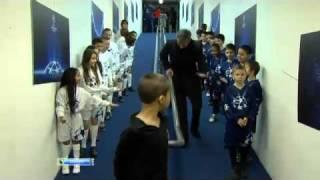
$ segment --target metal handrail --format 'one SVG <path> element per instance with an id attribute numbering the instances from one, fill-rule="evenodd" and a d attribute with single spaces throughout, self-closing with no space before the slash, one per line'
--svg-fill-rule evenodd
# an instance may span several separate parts
<path id="1" fill-rule="evenodd" d="M 158 72 L 157 68 L 158 70 L 157 64 L 158 66 L 159 52 L 159 45 L 158 47 L 159 43 L 159 38 L 158 40 L 159 36 L 160 29 L 161 28 L 157 27 L 156 34 L 156 41 L 155 48 L 154 61 L 153 72 L 156 73 Z"/>
<path id="2" fill-rule="evenodd" d="M 170 87 L 171 97 L 171 101 L 173 114 L 173 118 L 176 136 L 177 138 L 174 140 L 169 140 L 168 142 L 169 146 L 177 147 L 182 146 L 186 143 L 185 142 L 180 126 L 179 117 L 177 108 L 177 104 L 175 94 L 173 82 L 171 77 L 169 77 Z M 161 26 L 160 25 L 157 29 L 156 38 L 156 44 L 154 64 L 154 72 L 158 72 L 159 71 L 157 66 L 160 61 L 160 57 L 159 56 L 160 50 L 166 43 L 167 41 L 165 34 L 165 29 Z M 159 42 L 160 44 L 160 48 L 159 47 Z M 169 58 L 170 61 L 170 55 L 168 58 Z M 163 39 L 163 44 L 162 42 Z M 160 42 L 159 40 L 160 38 Z"/>

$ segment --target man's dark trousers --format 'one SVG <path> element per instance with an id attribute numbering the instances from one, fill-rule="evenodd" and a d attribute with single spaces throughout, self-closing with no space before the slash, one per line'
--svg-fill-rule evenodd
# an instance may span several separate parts
<path id="1" fill-rule="evenodd" d="M 180 125 L 183 136 L 185 140 L 186 144 L 188 144 L 189 140 L 188 126 L 187 105 L 187 97 L 190 101 L 192 106 L 192 116 L 191 131 L 198 131 L 200 123 L 200 116 L 202 105 L 202 101 L 201 82 L 199 77 L 195 75 L 193 76 L 174 75 L 173 78 L 173 84 L 174 84 L 177 107 Z"/>

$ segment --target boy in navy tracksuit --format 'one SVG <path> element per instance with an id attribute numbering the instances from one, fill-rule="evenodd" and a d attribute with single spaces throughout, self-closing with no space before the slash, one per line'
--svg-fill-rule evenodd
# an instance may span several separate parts
<path id="1" fill-rule="evenodd" d="M 255 109 L 255 100 L 252 95 L 251 89 L 245 85 L 246 76 L 246 72 L 244 67 L 239 65 L 235 65 L 233 69 L 234 84 L 228 87 L 225 94 L 224 101 L 224 109 L 226 120 L 227 118 L 225 133 L 225 146 L 229 151 L 231 163 L 233 169 L 233 173 L 228 179 L 236 180 L 247 177 L 246 168 L 246 162 L 249 149 L 251 144 L 252 134 L 251 132 L 252 128 L 252 123 L 255 117 L 256 110 Z"/>
<path id="2" fill-rule="evenodd" d="M 215 35 L 214 39 L 214 43 L 218 44 L 220 46 L 220 50 L 223 55 L 225 51 L 224 44 L 225 40 L 225 36 L 222 34 L 218 34 L 216 35 Z"/>
<path id="3" fill-rule="evenodd" d="M 206 36 L 209 42 L 210 39 L 214 39 L 215 35 L 213 31 L 208 31 L 206 34 Z"/>
<path id="4" fill-rule="evenodd" d="M 225 51 L 226 61 L 223 61 L 222 66 L 222 75 L 220 78 L 220 79 L 222 83 L 222 92 L 225 93 L 226 88 L 234 83 L 232 76 L 232 70 L 233 66 L 240 64 L 238 63 L 240 62 L 236 59 L 235 58 L 235 46 L 232 44 L 227 44 L 225 48 Z"/>
<path id="5" fill-rule="evenodd" d="M 256 117 L 258 113 L 261 102 L 263 101 L 262 90 L 260 83 L 258 79 L 256 79 L 256 75 L 258 74 L 260 70 L 260 66 L 258 62 L 254 61 L 250 61 L 245 64 L 245 68 L 248 76 L 247 80 L 247 84 L 248 88 L 252 90 L 254 101 L 255 99 L 255 111 L 256 109 L 255 115 L 256 115 L 254 120 L 253 123 L 252 131 L 255 132 L 256 130 Z"/>
<path id="6" fill-rule="evenodd" d="M 209 64 L 209 61 L 212 57 L 211 50 L 212 52 L 212 47 L 214 43 L 214 39 L 215 37 L 213 32 L 211 30 L 210 32 L 206 32 L 206 36 L 207 42 L 205 47 L 204 48 L 203 52 L 206 59 L 206 63 Z M 207 91 L 206 96 L 210 97 L 209 86 L 208 79 L 206 79 L 208 78 L 204 79 L 204 87 L 209 91 Z"/>
<path id="7" fill-rule="evenodd" d="M 207 60 L 208 53 L 210 53 L 210 50 L 212 47 L 209 43 L 208 41 L 207 32 L 202 32 L 201 35 L 201 41 L 203 53 Z"/>
<path id="8" fill-rule="evenodd" d="M 221 101 L 222 83 L 220 79 L 222 75 L 222 64 L 225 60 L 224 56 L 220 53 L 220 46 L 217 44 L 213 44 L 212 51 L 211 50 L 212 53 L 210 57 L 208 62 L 210 70 L 209 73 L 209 84 L 210 102 L 209 102 L 213 107 L 213 112 L 209 120 L 209 122 L 214 122 L 216 119 L 216 115 L 219 113 Z"/>
<path id="9" fill-rule="evenodd" d="M 208 60 L 210 55 L 210 51 L 212 47 L 209 42 L 208 39 L 209 41 L 207 34 L 207 32 L 203 31 L 201 33 L 200 39 L 201 41 L 202 51 L 205 58 L 205 61 L 208 65 Z M 207 79 L 203 79 L 201 83 L 202 83 L 202 89 L 207 89 L 205 88 L 209 89 Z"/>
<path id="10" fill-rule="evenodd" d="M 241 66 L 245 66 L 246 63 L 253 60 L 250 59 L 252 52 L 252 48 L 248 45 L 243 45 L 238 48 L 238 52 L 237 57 L 239 62 Z"/>

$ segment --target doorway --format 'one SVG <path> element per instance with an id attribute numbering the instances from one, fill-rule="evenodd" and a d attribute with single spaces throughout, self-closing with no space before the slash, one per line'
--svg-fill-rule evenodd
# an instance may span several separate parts
<path id="1" fill-rule="evenodd" d="M 166 16 L 165 21 L 165 31 L 168 32 L 175 32 L 178 30 L 179 24 L 179 1 L 177 0 L 165 0 L 163 4 L 159 4 L 158 1 L 154 0 L 144 0 L 143 3 L 143 32 L 156 32 L 156 31 L 158 24 L 158 19 L 161 13 L 161 16 Z"/>

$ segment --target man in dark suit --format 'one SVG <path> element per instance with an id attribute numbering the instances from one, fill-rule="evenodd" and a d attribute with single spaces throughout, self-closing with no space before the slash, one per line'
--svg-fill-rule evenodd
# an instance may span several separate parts
<path id="1" fill-rule="evenodd" d="M 177 104 L 180 126 L 187 146 L 189 141 L 188 130 L 187 107 L 187 97 L 191 101 L 192 107 L 192 113 L 191 134 L 196 138 L 200 138 L 199 128 L 200 122 L 200 116 L 202 105 L 201 78 L 205 78 L 208 70 L 208 68 L 205 62 L 200 43 L 191 39 L 191 31 L 184 29 L 186 30 L 180 30 L 177 34 L 177 39 L 173 41 L 168 41 L 163 48 L 160 53 L 160 58 L 165 70 L 166 70 L 166 74 L 172 78 L 174 86 Z"/>

